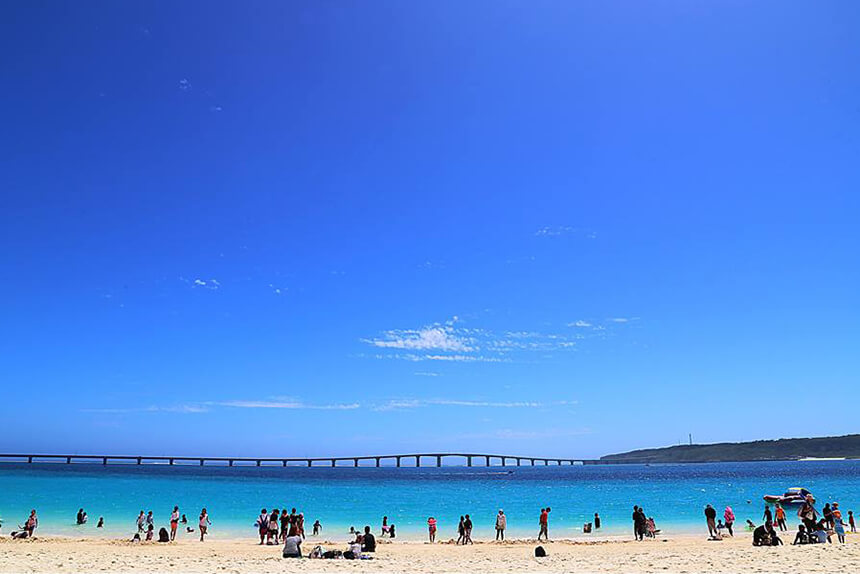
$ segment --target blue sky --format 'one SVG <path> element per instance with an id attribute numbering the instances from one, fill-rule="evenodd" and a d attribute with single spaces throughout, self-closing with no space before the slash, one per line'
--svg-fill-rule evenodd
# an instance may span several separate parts
<path id="1" fill-rule="evenodd" d="M 363 454 L 436 449 L 589 457 L 632 448 L 673 444 L 689 435 L 702 442 L 855 432 L 858 400 L 858 153 L 860 149 L 857 2 L 263 2 L 250 4 L 217 2 L 5 2 L 1 9 L 0 215 L 0 364 L 2 451 L 289 456 Z"/>

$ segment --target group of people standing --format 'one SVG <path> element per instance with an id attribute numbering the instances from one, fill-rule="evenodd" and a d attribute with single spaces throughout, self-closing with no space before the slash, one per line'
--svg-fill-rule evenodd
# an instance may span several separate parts
<path id="1" fill-rule="evenodd" d="M 288 537 L 297 536 L 303 540 L 305 536 L 305 523 L 304 513 L 298 513 L 295 507 L 288 513 L 286 509 L 280 510 L 276 508 L 269 513 L 266 508 L 263 508 L 256 522 L 260 538 L 260 545 L 267 544 L 277 544 L 281 541 L 285 541 Z M 313 535 L 318 535 L 322 527 L 318 519 L 313 525 Z"/>
<path id="2" fill-rule="evenodd" d="M 654 538 L 660 531 L 656 528 L 656 524 L 653 517 L 647 517 L 643 507 L 634 504 L 632 516 L 634 535 L 634 540 L 642 541 L 646 537 Z M 595 514 L 596 519 L 599 520 L 599 517 Z"/>
<path id="3" fill-rule="evenodd" d="M 180 524 L 185 525 L 186 532 L 190 533 L 194 532 L 194 528 L 187 526 L 188 520 L 185 514 L 181 514 L 178 506 L 174 506 L 170 515 L 169 526 L 169 532 L 165 527 L 160 528 L 159 533 L 158 542 L 169 542 L 174 541 Z M 155 528 L 155 521 L 153 511 L 145 512 L 141 510 L 136 520 L 137 528 L 137 532 L 134 536 L 133 540 L 138 542 L 142 538 L 148 541 L 154 540 Z M 203 542 L 209 526 L 211 522 L 206 508 L 202 508 L 198 521 L 199 540 Z"/>

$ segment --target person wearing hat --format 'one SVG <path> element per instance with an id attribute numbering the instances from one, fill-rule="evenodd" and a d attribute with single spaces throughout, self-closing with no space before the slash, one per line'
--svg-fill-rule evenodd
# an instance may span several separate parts
<path id="1" fill-rule="evenodd" d="M 815 532 L 817 529 L 817 523 L 818 511 L 816 510 L 814 505 L 815 501 L 814 497 L 810 494 L 808 494 L 804 502 L 799 509 L 797 515 L 806 527 L 807 532 Z"/>
<path id="2" fill-rule="evenodd" d="M 496 535 L 496 540 L 504 541 L 505 532 L 506 526 L 506 517 L 503 510 L 501 508 L 498 512 L 495 523 Z"/>

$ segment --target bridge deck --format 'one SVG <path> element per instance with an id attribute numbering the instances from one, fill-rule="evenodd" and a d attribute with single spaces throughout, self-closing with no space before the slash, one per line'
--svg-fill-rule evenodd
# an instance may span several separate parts
<path id="1" fill-rule="evenodd" d="M 351 462 L 354 467 L 361 466 L 362 461 L 372 461 L 374 467 L 381 467 L 383 461 L 394 462 L 393 466 L 401 467 L 405 461 L 412 462 L 412 466 L 421 467 L 424 459 L 430 459 L 432 466 L 441 467 L 446 459 L 461 459 L 465 466 L 550 466 L 607 464 L 607 461 L 589 459 L 551 458 L 477 453 L 410 453 L 404 454 L 298 458 L 284 458 L 224 457 L 117 455 L 43 454 L 0 454 L 0 462 L 49 463 L 83 463 L 151 465 L 174 465 L 225 466 L 287 466 L 300 464 L 309 467 L 324 465 L 333 467 L 342 466 L 337 463 Z"/>

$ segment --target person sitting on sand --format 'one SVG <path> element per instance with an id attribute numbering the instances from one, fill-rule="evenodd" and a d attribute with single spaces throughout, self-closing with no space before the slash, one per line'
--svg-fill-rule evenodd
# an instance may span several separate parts
<path id="1" fill-rule="evenodd" d="M 376 547 L 376 541 L 374 536 L 371 532 L 370 526 L 365 526 L 364 533 L 361 544 L 361 550 L 364 552 L 375 553 Z"/>
<path id="2" fill-rule="evenodd" d="M 396 537 L 395 524 L 393 523 L 390 524 L 389 534 L 389 538 L 393 539 L 394 538 Z"/>
<path id="3" fill-rule="evenodd" d="M 158 542 L 161 543 L 167 543 L 171 541 L 170 535 L 167 530 L 166 528 L 162 527 L 159 530 L 159 535 Z"/>
<path id="4" fill-rule="evenodd" d="M 766 522 L 766 523 L 756 528 L 753 534 L 753 539 L 752 546 L 771 546 L 771 534 L 773 530 L 772 522 Z"/>
<path id="5" fill-rule="evenodd" d="M 428 526 L 428 532 L 430 544 L 435 542 L 437 526 L 437 521 L 433 516 L 429 517 L 427 522 Z"/>
<path id="6" fill-rule="evenodd" d="M 301 549 L 301 544 L 302 540 L 294 527 L 291 527 L 287 536 L 284 542 L 283 557 L 286 558 L 302 558 Z"/>
<path id="7" fill-rule="evenodd" d="M 799 524 L 795 539 L 792 545 L 797 545 L 808 544 L 810 541 L 805 528 L 803 524 Z"/>
<path id="8" fill-rule="evenodd" d="M 348 544 L 347 550 L 343 553 L 343 557 L 347 559 L 362 559 L 362 547 L 357 536 L 356 540 L 355 540 Z"/>
<path id="9" fill-rule="evenodd" d="M 815 525 L 815 529 L 813 530 L 813 534 L 816 539 L 817 543 L 832 543 L 832 541 L 826 527 L 826 523 L 823 519 Z"/>
<path id="10" fill-rule="evenodd" d="M 100 516 L 97 523 L 96 527 L 99 528 L 103 528 L 104 526 L 104 518 Z"/>
<path id="11" fill-rule="evenodd" d="M 154 525 L 152 524 L 148 524 L 145 539 L 147 541 L 152 541 L 154 536 Z"/>

